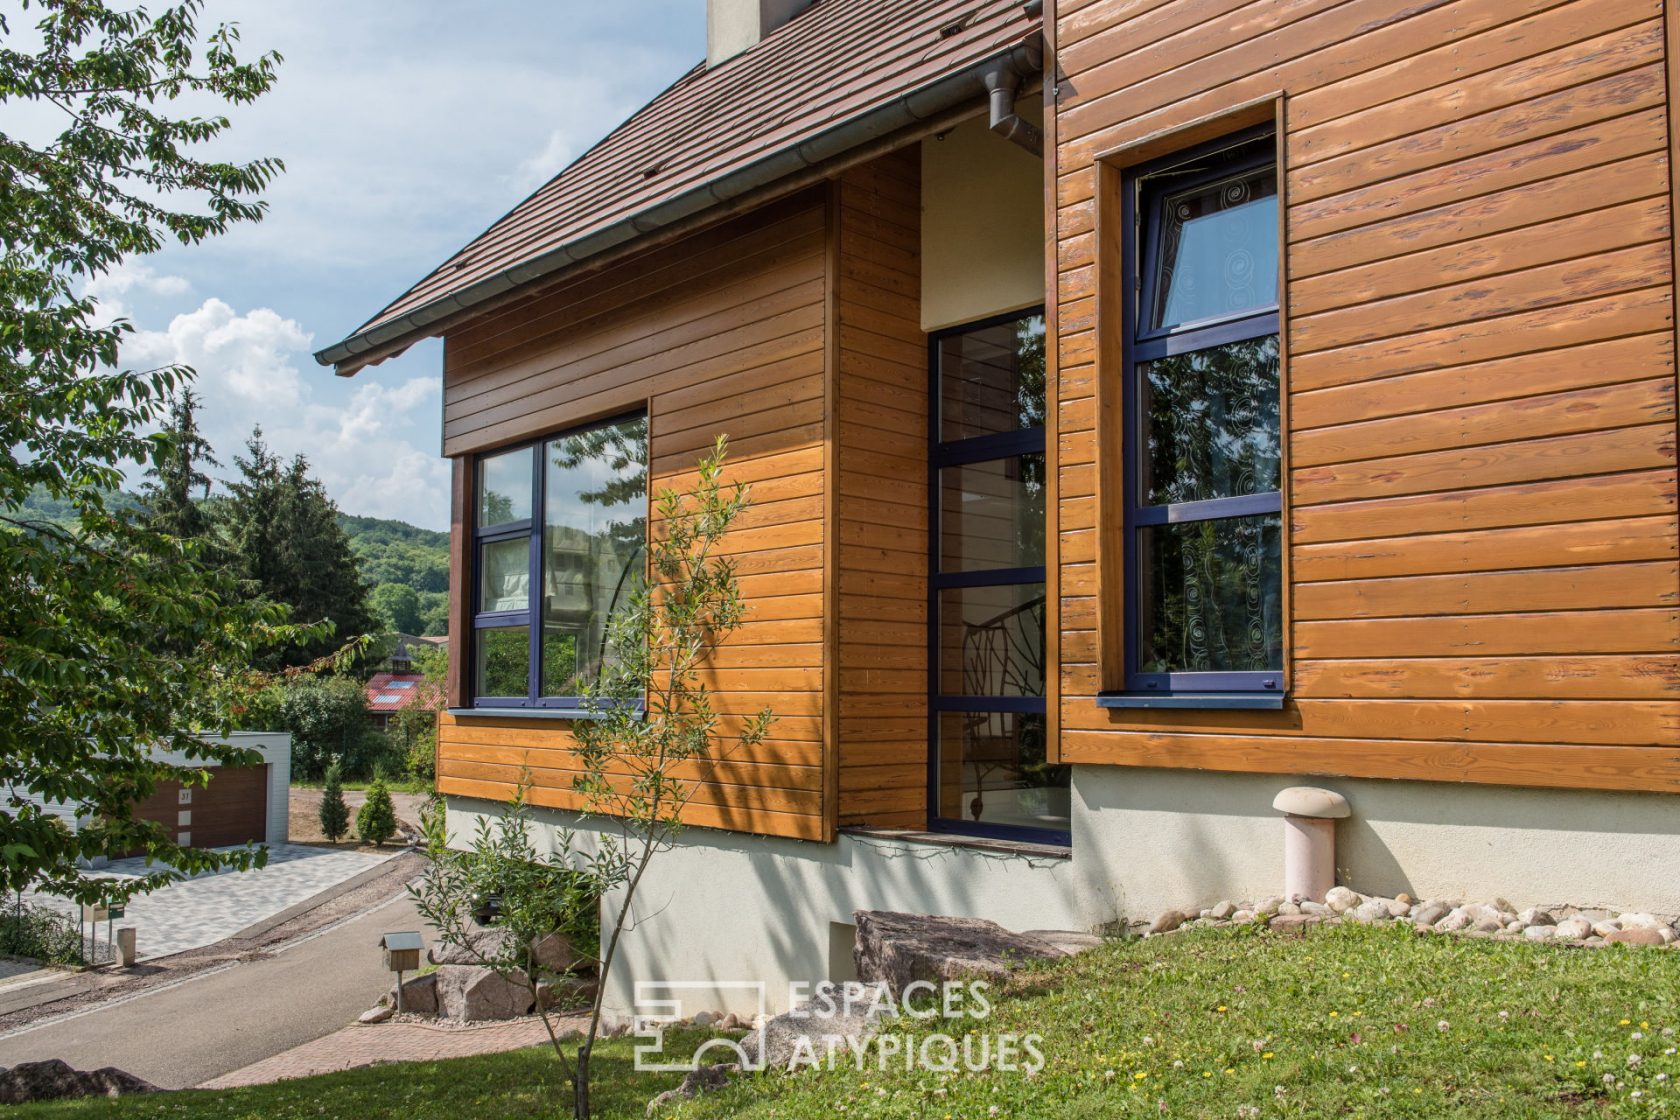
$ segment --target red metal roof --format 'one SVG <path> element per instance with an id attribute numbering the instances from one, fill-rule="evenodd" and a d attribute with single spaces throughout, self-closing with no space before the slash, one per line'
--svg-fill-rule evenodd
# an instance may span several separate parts
<path id="1" fill-rule="evenodd" d="M 810 138 L 925 87 L 948 74 L 987 59 L 1036 35 L 1041 19 L 1026 14 L 1020 0 L 818 0 L 812 7 L 747 51 L 715 67 L 697 65 L 537 191 L 361 327 L 349 340 L 322 351 L 317 358 L 352 368 L 360 362 L 344 354 L 345 345 L 413 313 L 457 298 L 467 289 L 776 155 L 791 151 Z M 418 328 L 401 345 L 433 332 Z M 375 360 L 394 352 L 388 339 Z"/>
<path id="2" fill-rule="evenodd" d="M 370 678 L 366 686 L 367 703 L 370 713 L 386 713 L 398 711 L 416 702 L 418 697 L 432 697 L 433 690 L 427 686 L 425 674 L 380 672 Z"/>

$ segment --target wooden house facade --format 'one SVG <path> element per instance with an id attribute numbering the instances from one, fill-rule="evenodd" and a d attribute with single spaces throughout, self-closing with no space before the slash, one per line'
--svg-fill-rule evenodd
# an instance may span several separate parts
<path id="1" fill-rule="evenodd" d="M 751 616 L 716 652 L 707 679 L 728 722 L 770 705 L 776 722 L 765 743 L 694 769 L 693 846 L 757 914 L 801 882 L 813 947 L 864 903 L 1093 927 L 1171 903 L 1261 890 L 1278 865 L 1268 789 L 1304 782 L 1345 790 L 1355 806 L 1344 873 L 1364 885 L 1680 908 L 1670 868 L 1680 849 L 1680 568 L 1676 451 L 1676 209 L 1680 11 L 1661 0 L 1047 0 L 1043 3 L 714 0 L 711 57 L 322 359 L 347 375 L 432 334 L 444 338 L 443 452 L 454 463 L 450 710 L 439 729 L 438 788 L 462 814 L 494 810 L 529 767 L 535 803 L 560 815 L 578 807 L 569 728 L 603 620 L 636 568 L 660 488 L 681 488 L 719 432 L 753 502 L 729 540 Z M 997 872 L 949 854 L 961 891 L 883 872 L 873 895 L 833 867 L 867 877 L 881 845 L 972 841 L 1062 866 Z M 1612 832 L 1628 858 L 1608 897 L 1582 898 Z M 831 958 L 818 947 L 769 953 L 787 977 L 821 978 Z M 735 946 L 668 943 L 662 949 L 716 975 Z M 586 497 L 604 472 L 619 485 L 611 502 Z"/>

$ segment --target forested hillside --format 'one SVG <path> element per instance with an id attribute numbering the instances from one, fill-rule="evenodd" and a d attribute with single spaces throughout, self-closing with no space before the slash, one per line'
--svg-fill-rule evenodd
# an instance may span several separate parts
<path id="1" fill-rule="evenodd" d="M 338 521 L 348 535 L 362 573 L 372 588 L 370 603 L 392 628 L 403 632 L 423 635 L 444 634 L 447 628 L 448 554 L 448 533 L 422 529 L 401 521 L 341 514 Z"/>
<path id="2" fill-rule="evenodd" d="M 348 536 L 362 576 L 372 589 L 369 603 L 391 629 L 423 635 L 444 634 L 447 628 L 448 533 L 422 529 L 402 521 L 338 514 L 338 523 Z M 37 490 L 23 503 L 28 515 L 65 528 L 74 527 L 75 517 L 68 507 Z M 139 496 L 123 491 L 111 503 L 118 509 L 139 509 L 143 504 Z M 225 500 L 219 497 L 209 499 L 209 505 Z"/>

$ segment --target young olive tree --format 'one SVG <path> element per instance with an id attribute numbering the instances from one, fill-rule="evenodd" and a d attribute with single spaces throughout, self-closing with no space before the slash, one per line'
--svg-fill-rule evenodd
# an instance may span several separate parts
<path id="1" fill-rule="evenodd" d="M 531 780 L 525 772 L 511 802 L 498 818 L 479 817 L 470 844 L 464 849 L 450 848 L 441 800 L 434 798 L 422 809 L 421 822 L 431 863 L 419 882 L 408 889 L 422 918 L 436 930 L 441 940 L 511 984 L 524 988 L 545 1026 L 549 1041 L 568 1079 L 573 1075 L 572 1062 L 556 1019 L 565 1010 L 551 994 L 564 981 L 593 968 L 598 949 L 597 880 L 587 854 L 574 851 L 571 834 L 562 830 L 552 848 L 539 849 L 533 840 L 527 799 Z"/>
<path id="2" fill-rule="evenodd" d="M 717 715 L 702 675 L 716 647 L 744 621 L 748 608 L 741 598 L 735 560 L 722 552 L 723 540 L 750 500 L 746 486 L 722 482 L 728 439 L 720 434 L 711 453 L 698 462 L 698 477 L 689 493 L 663 489 L 655 500 L 656 518 L 649 534 L 649 578 L 608 621 L 608 658 L 584 694 L 593 718 L 579 722 L 574 732 L 580 769 L 573 781 L 587 815 L 605 819 L 593 859 L 603 898 L 602 946 L 598 984 L 588 1026 L 576 1057 L 573 1109 L 578 1120 L 589 1117 L 589 1061 L 600 1030 L 603 1002 L 622 937 L 635 928 L 637 893 L 655 857 L 672 847 L 684 824 L 684 812 L 716 760 L 764 740 L 775 717 L 768 707 L 730 727 Z"/>
<path id="3" fill-rule="evenodd" d="M 728 723 L 716 713 L 702 676 L 714 650 L 746 617 L 733 559 L 721 550 L 725 537 L 749 502 L 746 487 L 721 482 L 728 442 L 722 436 L 698 467 L 698 479 L 688 491 L 661 490 L 648 543 L 648 572 L 607 621 L 607 656 L 583 694 L 590 717 L 573 723 L 578 772 L 572 784 L 583 814 L 600 822 L 589 845 L 563 830 L 549 852 L 539 854 L 529 837 L 525 782 L 497 823 L 481 822 L 470 852 L 447 852 L 435 814 L 429 826 L 435 862 L 416 894 L 422 914 L 441 931 L 444 942 L 474 951 L 481 940 L 463 916 L 472 913 L 475 898 L 494 888 L 500 916 L 509 934 L 494 952 L 478 952 L 481 962 L 505 976 L 530 983 L 535 1004 L 538 970 L 527 949 L 538 935 L 554 929 L 567 908 L 587 904 L 599 921 L 595 989 L 576 1054 L 569 1054 L 550 1022 L 549 1034 L 572 1088 L 574 1117 L 590 1117 L 590 1059 L 601 1032 L 604 996 L 623 938 L 636 927 L 637 895 L 655 858 L 672 847 L 683 826 L 685 811 L 716 760 L 763 741 L 774 719 L 770 709 Z"/>

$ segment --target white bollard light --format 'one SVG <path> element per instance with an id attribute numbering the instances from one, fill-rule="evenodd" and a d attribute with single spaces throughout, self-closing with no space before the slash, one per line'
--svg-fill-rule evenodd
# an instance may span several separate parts
<path id="1" fill-rule="evenodd" d="M 1284 894 L 1288 897 L 1321 902 L 1335 883 L 1335 821 L 1350 816 L 1350 810 L 1346 798 L 1334 791 L 1313 787 L 1298 786 L 1284 789 L 1274 799 L 1273 808 L 1285 814 L 1284 865 Z"/>

